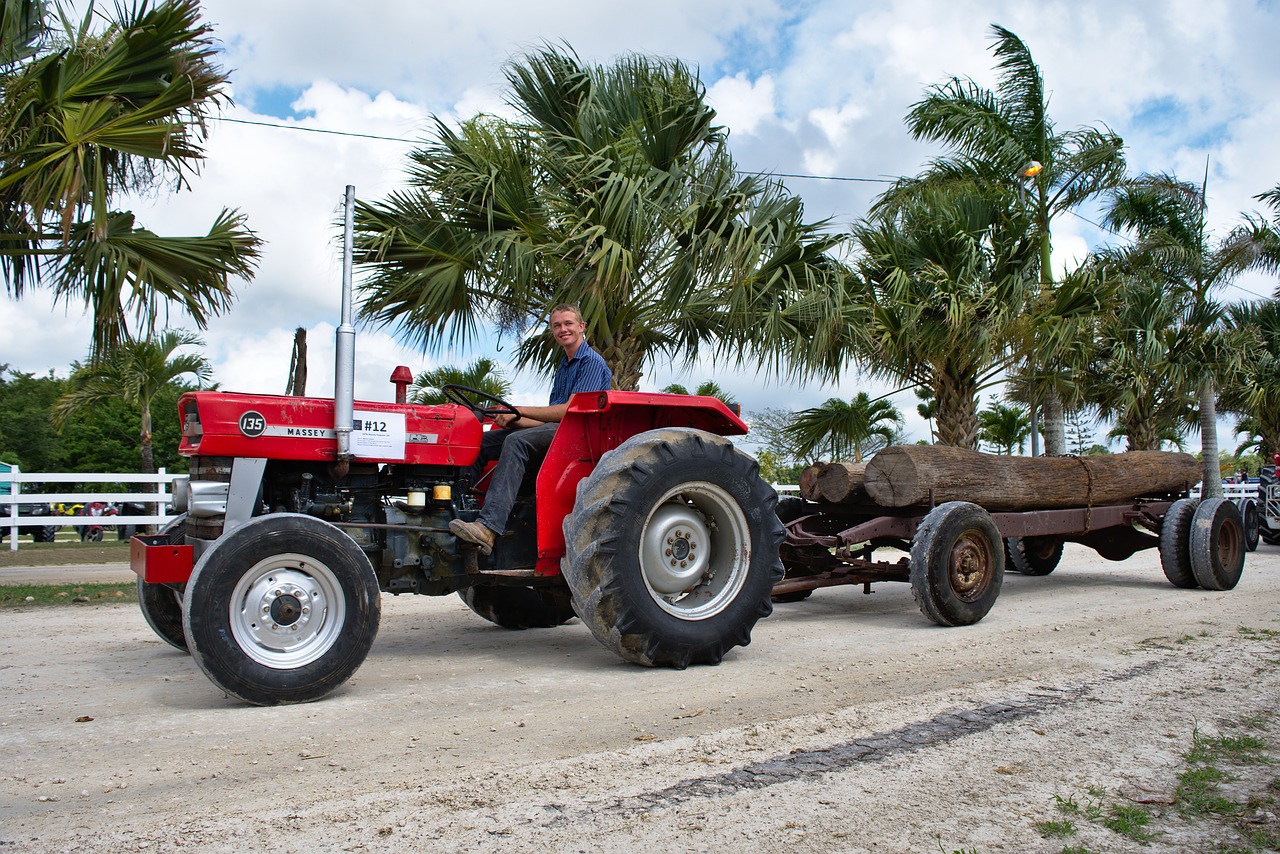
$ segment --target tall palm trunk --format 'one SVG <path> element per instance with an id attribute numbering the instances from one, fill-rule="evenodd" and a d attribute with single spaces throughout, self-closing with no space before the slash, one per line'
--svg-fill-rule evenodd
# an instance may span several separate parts
<path id="1" fill-rule="evenodd" d="M 153 456 L 152 435 L 152 421 L 150 409 L 150 398 L 145 398 L 140 401 L 141 417 L 140 444 L 140 468 L 142 473 L 154 473 L 155 469 Z"/>
<path id="2" fill-rule="evenodd" d="M 1212 374 L 1207 374 L 1200 385 L 1199 394 L 1199 418 L 1201 434 L 1202 466 L 1203 466 L 1202 499 L 1223 498 L 1217 434 L 1216 401 L 1216 393 L 1214 380 Z"/>
<path id="3" fill-rule="evenodd" d="M 1055 389 L 1051 389 L 1046 392 L 1043 402 L 1043 432 L 1045 455 L 1065 455 L 1067 451 L 1065 433 L 1065 412 L 1061 396 Z"/>
<path id="4" fill-rule="evenodd" d="M 945 376 L 938 377 L 936 391 L 937 406 L 937 430 L 938 444 L 978 450 L 979 426 L 977 414 L 976 383 L 971 379 Z"/>

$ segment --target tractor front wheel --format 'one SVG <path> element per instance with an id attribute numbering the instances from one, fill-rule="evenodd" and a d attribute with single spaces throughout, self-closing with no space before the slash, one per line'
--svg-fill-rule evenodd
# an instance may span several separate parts
<path id="1" fill-rule="evenodd" d="M 717 664 L 732 647 L 748 645 L 756 621 L 772 612 L 771 588 L 784 574 L 778 550 L 785 533 L 775 512 L 776 492 L 760 479 L 755 461 L 735 449 L 726 438 L 694 429 L 669 428 L 638 434 L 603 456 L 593 473 L 579 485 L 575 509 L 565 521 L 567 552 L 564 564 L 576 611 L 600 642 L 626 660 L 646 666 L 669 666 L 679 669 L 696 663 Z"/>
<path id="2" fill-rule="evenodd" d="M 184 599 L 184 631 L 194 661 L 211 680 L 230 695 L 257 706 L 305 702 L 321 698 L 347 680 L 363 662 L 376 636 L 380 617 L 380 593 L 376 575 L 367 557 L 345 533 L 324 521 L 306 515 L 281 513 L 256 518 L 224 535 L 199 560 L 187 584 Z"/>

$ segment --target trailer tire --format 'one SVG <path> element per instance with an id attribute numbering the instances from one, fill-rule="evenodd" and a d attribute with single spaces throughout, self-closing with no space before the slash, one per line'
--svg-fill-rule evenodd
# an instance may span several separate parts
<path id="1" fill-rule="evenodd" d="M 1006 570 L 1011 569 L 1028 576 L 1046 576 L 1052 573 L 1060 563 L 1064 548 L 1064 542 L 1060 537 L 1044 536 L 1034 537 L 1011 537 L 1006 540 Z"/>
<path id="2" fill-rule="evenodd" d="M 1199 585 L 1191 566 L 1189 550 L 1191 521 L 1195 514 L 1198 500 L 1185 498 L 1174 502 L 1166 512 L 1161 525 L 1158 548 L 1162 570 L 1170 583 L 1182 589 L 1196 589 Z"/>
<path id="3" fill-rule="evenodd" d="M 376 575 L 365 553 L 342 531 L 324 521 L 303 514 L 282 513 L 256 517 L 223 535 L 199 560 L 187 584 L 184 599 L 184 630 L 193 659 L 203 672 L 226 693 L 256 706 L 306 702 L 322 697 L 346 681 L 363 662 L 377 633 L 380 616 L 380 593 Z"/>
<path id="4" fill-rule="evenodd" d="M 591 475 L 579 483 L 575 507 L 564 523 L 567 553 L 563 564 L 577 613 L 599 641 L 623 659 L 646 666 L 667 666 L 682 669 L 693 663 L 718 664 L 729 648 L 748 645 L 755 622 L 772 612 L 771 589 L 784 574 L 778 550 L 785 533 L 775 511 L 777 495 L 759 476 L 757 464 L 723 437 L 690 428 L 668 428 L 639 433 L 604 455 Z"/>
<path id="5" fill-rule="evenodd" d="M 568 589 L 564 587 L 512 587 L 485 585 L 476 585 L 459 591 L 459 597 L 473 612 L 499 627 L 515 630 L 535 628 L 552 628 L 563 624 L 576 616 Z"/>
<path id="6" fill-rule="evenodd" d="M 147 583 L 140 576 L 137 580 L 137 598 L 144 620 L 157 636 L 171 646 L 185 653 L 189 652 L 184 631 L 182 613 L 183 585 L 172 585 Z M 186 515 L 182 514 L 165 525 L 159 533 L 168 535 L 170 544 L 179 545 L 185 543 L 186 529 Z"/>
<path id="7" fill-rule="evenodd" d="M 919 525 L 911 543 L 910 579 L 913 597 L 926 617 L 941 626 L 970 625 L 981 620 L 992 608 L 1001 590 L 1004 568 L 1004 550 L 1000 535 L 990 515 L 979 506 L 966 502 L 948 502 L 933 508 Z"/>
<path id="8" fill-rule="evenodd" d="M 1243 498 L 1238 500 L 1237 505 L 1241 515 L 1243 527 L 1244 544 L 1245 550 L 1251 552 L 1257 549 L 1260 538 L 1260 515 L 1256 500 L 1252 498 Z"/>
<path id="9" fill-rule="evenodd" d="M 1219 498 L 1202 501 L 1194 515 L 1190 529 L 1189 546 L 1190 563 L 1197 582 L 1207 590 L 1220 591 L 1231 590 L 1237 585 L 1242 574 L 1245 557 L 1243 526 L 1238 508 L 1229 500 Z"/>

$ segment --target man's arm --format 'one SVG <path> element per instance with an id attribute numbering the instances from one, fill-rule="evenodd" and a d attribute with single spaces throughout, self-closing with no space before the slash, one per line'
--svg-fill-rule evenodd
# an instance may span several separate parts
<path id="1" fill-rule="evenodd" d="M 551 406 L 538 406 L 518 407 L 522 417 L 518 420 L 507 414 L 497 416 L 496 423 L 501 427 L 509 429 L 520 429 L 539 426 L 544 423 L 561 421 L 567 412 L 568 403 Z"/>

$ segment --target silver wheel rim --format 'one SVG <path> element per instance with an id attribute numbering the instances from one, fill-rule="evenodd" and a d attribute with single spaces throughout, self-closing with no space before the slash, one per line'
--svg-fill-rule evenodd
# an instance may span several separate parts
<path id="1" fill-rule="evenodd" d="M 293 669 L 312 663 L 325 654 L 339 638 L 345 619 L 345 600 L 340 582 L 330 568 L 312 557 L 294 553 L 272 555 L 257 563 L 244 574 L 234 589 L 229 609 L 232 635 L 243 652 L 256 663 L 275 669 Z"/>
<path id="2" fill-rule="evenodd" d="M 747 579 L 751 557 L 751 545 L 747 520 L 736 500 L 722 488 L 709 482 L 690 482 L 668 491 L 645 520 L 639 548 L 641 575 L 648 591 L 656 604 L 666 612 L 683 620 L 704 620 L 719 614 L 735 600 Z"/>

